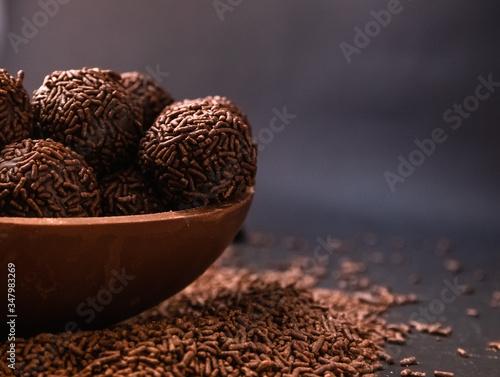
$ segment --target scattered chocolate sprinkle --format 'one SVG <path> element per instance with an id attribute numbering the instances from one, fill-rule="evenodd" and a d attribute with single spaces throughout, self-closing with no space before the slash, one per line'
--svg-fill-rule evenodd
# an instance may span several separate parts
<path id="1" fill-rule="evenodd" d="M 466 315 L 472 317 L 478 317 L 479 315 L 479 313 L 477 309 L 473 308 L 467 308 L 466 311 Z"/>
<path id="2" fill-rule="evenodd" d="M 340 263 L 340 268 L 332 273 L 332 277 L 339 283 L 339 287 L 343 289 L 348 288 L 346 287 L 361 288 L 358 284 L 367 285 L 364 283 L 360 281 L 362 280 L 366 281 L 369 285 L 369 280 L 366 280 L 363 275 L 366 271 L 366 265 L 362 262 L 349 258 L 341 258 Z"/>
<path id="3" fill-rule="evenodd" d="M 32 131 L 33 111 L 30 102 L 29 95 L 23 87 L 23 81 L 24 75 L 23 71 L 19 71 L 17 75 L 17 79 L 9 75 L 5 69 L 0 69 L 0 151 L 8 144 L 20 141 L 31 136 Z"/>
<path id="4" fill-rule="evenodd" d="M 247 244 L 254 247 L 264 248 L 267 247 L 271 247 L 275 245 L 275 237 L 270 234 L 266 233 L 258 232 L 252 232 L 248 234 L 247 240 Z"/>
<path id="5" fill-rule="evenodd" d="M 84 68 L 80 70 L 56 71 L 46 77 L 41 87 L 34 92 L 33 101 L 36 131 L 43 137 L 49 137 L 70 147 L 75 151 L 84 156 L 86 160 L 99 174 L 110 173 L 115 165 L 127 161 L 136 153 L 140 139 L 144 133 L 142 122 L 142 110 L 122 84 L 120 75 L 110 71 Z"/>
<path id="6" fill-rule="evenodd" d="M 418 273 L 411 273 L 408 277 L 408 282 L 411 284 L 419 284 L 421 280 L 421 275 Z"/>
<path id="7" fill-rule="evenodd" d="M 248 269 L 225 268 L 217 265 L 212 267 L 197 281 L 180 293 L 160 305 L 128 322 L 110 329 L 56 335 L 40 334 L 33 338 L 16 340 L 17 361 L 21 376 L 29 376 L 34 372 L 45 377 L 53 375 L 86 377 L 95 376 L 263 376 L 373 376 L 374 372 L 383 368 L 381 360 L 390 358 L 383 349 L 385 339 L 403 331 L 397 327 L 388 325 L 380 316 L 397 300 L 380 296 L 378 300 L 367 303 L 342 292 L 312 287 L 300 279 L 303 271 L 295 264 L 284 272 L 270 271 L 252 274 Z M 7 344 L 3 344 L 0 350 L 4 355 Z"/>
<path id="8" fill-rule="evenodd" d="M 453 243 L 450 239 L 442 238 L 444 239 L 439 239 L 434 246 L 434 253 L 439 256 L 443 256 L 450 253 L 452 251 L 453 247 Z"/>
<path id="9" fill-rule="evenodd" d="M 8 145 L 0 154 L 0 216 L 39 217 L 74 217 L 99 216 L 101 212 L 99 188 L 92 168 L 87 165 L 81 156 L 61 144 L 50 139 L 44 140 L 36 140 L 26 139 L 21 142 Z"/>
<path id="10" fill-rule="evenodd" d="M 460 294 L 465 295 L 470 295 L 474 293 L 474 289 L 471 285 L 465 284 L 463 284 L 458 286 L 458 290 L 460 291 Z"/>
<path id="11" fill-rule="evenodd" d="M 434 372 L 434 376 L 437 377 L 453 377 L 455 373 L 443 371 L 439 371 L 435 370 Z"/>
<path id="12" fill-rule="evenodd" d="M 307 239 L 301 237 L 293 236 L 288 236 L 284 238 L 282 242 L 285 249 L 292 251 L 303 251 L 308 249 L 309 247 L 309 243 Z"/>
<path id="13" fill-rule="evenodd" d="M 486 273 L 485 271 L 481 269 L 478 269 L 473 272 L 473 274 L 475 279 L 479 281 L 484 281 L 486 278 Z"/>
<path id="14" fill-rule="evenodd" d="M 222 202 L 254 185 L 256 170 L 257 146 L 252 142 L 250 126 L 237 115 L 231 111 L 226 98 L 216 96 L 178 102 L 166 107 L 142 140 L 139 155 L 142 167 L 147 174 L 153 178 L 165 201 L 181 208 L 191 208 Z"/>
<path id="15" fill-rule="evenodd" d="M 153 124 L 156 118 L 165 107 L 173 103 L 174 101 L 173 97 L 167 92 L 154 80 L 150 77 L 138 72 L 127 72 L 121 74 L 122 83 L 129 91 L 143 110 L 143 118 L 144 130 L 149 129 Z"/>
<path id="16" fill-rule="evenodd" d="M 452 332 L 452 328 L 449 326 L 444 327 L 441 323 L 430 324 L 418 322 L 419 321 L 410 321 L 409 323 L 411 327 L 415 328 L 417 331 L 434 335 L 445 336 L 449 336 Z"/>
<path id="17" fill-rule="evenodd" d="M 404 377 L 424 377 L 426 376 L 425 372 L 423 372 L 413 371 L 409 369 L 405 369 L 401 371 L 400 375 Z"/>
<path id="18" fill-rule="evenodd" d="M 133 165 L 128 168 L 117 172 L 101 180 L 101 184 L 102 208 L 104 216 L 139 215 L 160 212 L 166 209 L 159 196 L 140 171 L 138 165 Z"/>
<path id="19" fill-rule="evenodd" d="M 454 273 L 452 274 L 457 274 L 461 271 L 462 267 L 461 262 L 455 259 L 445 259 L 444 262 L 444 268 L 449 272 Z"/>
<path id="20" fill-rule="evenodd" d="M 489 341 L 488 348 L 492 350 L 496 350 L 499 351 L 500 349 L 500 341 L 496 342 L 490 342 Z"/>
<path id="21" fill-rule="evenodd" d="M 352 240 L 335 238 L 328 236 L 327 238 L 326 245 L 327 243 L 329 250 L 330 248 L 333 252 L 344 253 L 350 253 L 355 251 L 356 249 L 356 245 L 355 241 Z"/>
<path id="22" fill-rule="evenodd" d="M 401 360 L 400 363 L 401 366 L 408 366 L 417 364 L 417 362 L 416 357 L 412 356 L 413 357 L 408 357 Z"/>
<path id="23" fill-rule="evenodd" d="M 489 305 L 494 308 L 499 307 L 500 307 L 500 291 L 493 291 L 492 294 Z"/>
<path id="24" fill-rule="evenodd" d="M 468 358 L 469 356 L 469 354 L 464 349 L 460 348 L 458 348 L 457 351 L 460 356 L 464 358 Z"/>
<path id="25" fill-rule="evenodd" d="M 357 275 L 366 272 L 366 265 L 362 262 L 354 260 L 350 258 L 342 258 L 340 264 L 341 262 L 341 269 L 340 267 L 342 277 L 345 278 L 352 277 L 353 275 Z"/>

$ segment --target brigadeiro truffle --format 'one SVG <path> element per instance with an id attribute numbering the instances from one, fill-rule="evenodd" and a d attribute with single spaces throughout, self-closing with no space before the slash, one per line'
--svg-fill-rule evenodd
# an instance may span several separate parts
<path id="1" fill-rule="evenodd" d="M 84 68 L 80 70 L 56 71 L 46 77 L 41 87 L 34 92 L 33 102 L 35 117 L 35 127 L 42 138 L 50 138 L 63 143 L 85 157 L 86 161 L 93 167 L 98 174 L 111 172 L 115 166 L 126 161 L 136 154 L 139 141 L 144 134 L 142 123 L 142 110 L 121 82 L 121 76 L 111 71 Z"/>
<path id="2" fill-rule="evenodd" d="M 19 70 L 17 80 L 9 75 L 6 70 L 0 68 L 0 151 L 8 144 L 19 141 L 31 136 L 33 124 L 33 113 L 28 94 L 23 87 L 23 83 L 24 73 Z"/>
<path id="3" fill-rule="evenodd" d="M 102 210 L 104 216 L 139 215 L 160 212 L 165 210 L 157 193 L 149 183 L 144 176 L 137 165 L 133 165 L 128 168 L 117 172 L 101 181 Z"/>
<path id="4" fill-rule="evenodd" d="M 0 216 L 40 217 L 72 217 L 99 216 L 101 212 L 100 207 L 100 193 L 95 175 L 92 168 L 88 166 L 83 157 L 61 144 L 50 139 L 44 140 L 25 139 L 21 142 L 8 145 L 0 154 Z"/>
<path id="5" fill-rule="evenodd" d="M 121 74 L 123 84 L 129 91 L 142 108 L 143 114 L 143 122 L 145 130 L 149 129 L 154 122 L 156 118 L 166 106 L 174 102 L 173 97 L 167 92 L 155 81 L 151 78 L 138 72 L 127 72 Z"/>
<path id="6" fill-rule="evenodd" d="M 254 185 L 256 169 L 257 149 L 252 140 L 250 126 L 239 116 L 233 113 L 226 98 L 216 96 L 178 102 L 165 108 L 141 142 L 139 153 L 141 165 L 145 172 L 153 178 L 162 194 L 162 198 L 179 209 L 195 207 L 213 203 L 220 203 Z"/>

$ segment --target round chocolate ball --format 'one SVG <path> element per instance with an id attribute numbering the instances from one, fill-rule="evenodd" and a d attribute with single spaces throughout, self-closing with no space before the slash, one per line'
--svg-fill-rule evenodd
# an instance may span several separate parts
<path id="1" fill-rule="evenodd" d="M 50 139 L 42 140 L 25 139 L 21 142 L 11 144 L 5 147 L 0 154 L 0 216 L 41 217 L 74 217 L 99 216 L 101 212 L 100 201 L 100 192 L 97 181 L 92 168 L 88 166 L 83 157 L 61 144 Z"/>
<path id="2" fill-rule="evenodd" d="M 123 163 L 135 156 L 140 139 L 144 133 L 142 122 L 142 110 L 121 82 L 121 76 L 111 71 L 84 68 L 80 70 L 56 71 L 46 77 L 41 87 L 34 92 L 33 102 L 35 117 L 35 126 L 41 138 L 50 138 L 63 143 L 82 155 L 98 174 L 110 173 L 116 165 Z"/>
<path id="3" fill-rule="evenodd" d="M 108 216 L 135 215 L 155 213 L 165 211 L 165 207 L 161 202 L 159 195 L 149 183 L 137 165 L 133 165 L 128 168 L 117 172 L 112 175 L 105 178 L 100 182 L 101 186 L 102 205 L 103 215 Z"/>
<path id="4" fill-rule="evenodd" d="M 166 106 L 174 102 L 173 97 L 160 86 L 156 81 L 149 77 L 138 72 L 127 72 L 121 74 L 123 84 L 129 91 L 133 97 L 137 101 L 143 112 L 143 124 L 145 130 L 149 129 L 154 122 L 156 118 Z"/>
<path id="5" fill-rule="evenodd" d="M 33 125 L 33 112 L 28 93 L 23 87 L 23 81 L 24 75 L 23 71 L 19 71 L 16 79 L 8 74 L 6 70 L 0 68 L 0 151 L 8 144 L 19 141 L 31 136 Z"/>
<path id="6" fill-rule="evenodd" d="M 226 97 L 207 97 L 175 103 L 165 108 L 141 142 L 139 153 L 140 162 L 144 171 L 153 178 L 162 194 L 162 198 L 178 209 L 191 208 L 224 201 L 254 185 L 256 171 L 257 149 L 252 140 L 250 126 L 238 115 L 231 111 Z"/>

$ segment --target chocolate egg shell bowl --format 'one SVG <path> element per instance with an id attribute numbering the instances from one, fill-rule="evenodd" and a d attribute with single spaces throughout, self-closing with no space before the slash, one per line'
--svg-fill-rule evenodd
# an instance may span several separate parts
<path id="1" fill-rule="evenodd" d="M 17 335 L 24 336 L 44 331 L 73 331 L 86 328 L 100 328 L 116 323 L 139 313 L 184 288 L 204 272 L 219 256 L 240 230 L 251 205 L 254 192 L 257 147 L 253 142 L 247 118 L 239 108 L 225 97 L 209 97 L 173 103 L 172 97 L 149 78 L 137 72 L 120 75 L 111 71 L 84 68 L 79 70 L 56 71 L 46 77 L 41 87 L 33 93 L 33 113 L 22 86 L 22 72 L 16 81 L 2 70 L 1 110 L 3 135 L 0 156 L 0 260 L 3 264 L 14 263 L 19 278 L 16 283 L 16 312 L 23 315 L 23 324 Z M 106 302 L 106 309 L 90 320 L 81 321 L 86 306 L 95 297 Z M 2 284 L 7 287 L 7 276 L 2 274 Z M 115 295 L 118 286 L 127 288 Z"/>
<path id="2" fill-rule="evenodd" d="M 23 278 L 17 280 L 16 295 L 17 312 L 23 315 L 23 326 L 18 329 L 29 334 L 51 330 L 56 332 L 72 330 L 71 323 L 76 322 L 80 328 L 98 328 L 113 324 L 132 316 L 156 304 L 185 287 L 205 271 L 231 242 L 241 227 L 252 202 L 253 190 L 249 190 L 228 202 L 184 210 L 143 215 L 83 218 L 36 218 L 0 217 L 1 251 L 1 263 L 15 263 L 16 275 Z M 119 294 L 114 295 L 112 301 L 89 323 L 84 322 L 76 310 L 89 298 L 96 297 L 99 293 L 113 291 L 119 276 L 128 286 Z M 7 274 L 2 274 L 2 286 L 7 286 Z"/>

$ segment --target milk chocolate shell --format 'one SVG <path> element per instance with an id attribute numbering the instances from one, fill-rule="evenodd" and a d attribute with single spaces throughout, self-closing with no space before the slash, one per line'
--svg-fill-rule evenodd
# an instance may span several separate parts
<path id="1" fill-rule="evenodd" d="M 88 166 L 82 157 L 63 145 L 50 139 L 44 140 L 25 139 L 21 142 L 11 144 L 5 147 L 0 154 L 0 216 L 25 217 L 76 217 L 99 216 L 101 212 L 100 207 L 100 193 L 93 169 Z"/>
<path id="2" fill-rule="evenodd" d="M 111 172 L 115 166 L 130 159 L 136 154 L 139 141 L 144 133 L 142 122 L 142 109 L 132 98 L 129 92 L 122 84 L 120 75 L 111 71 L 84 68 L 80 70 L 56 71 L 46 77 L 41 87 L 34 92 L 33 102 L 35 117 L 35 127 L 40 136 L 44 138 L 50 138 L 63 143 L 85 157 L 86 161 L 100 174 Z"/>
<path id="3" fill-rule="evenodd" d="M 102 205 L 103 215 L 108 216 L 135 215 L 157 213 L 166 209 L 162 204 L 159 196 L 143 175 L 137 165 L 133 165 L 128 168 L 119 171 L 112 175 L 101 180 Z"/>
<path id="4" fill-rule="evenodd" d="M 31 135 L 33 126 L 33 113 L 28 94 L 23 87 L 23 79 L 24 75 L 23 71 L 19 71 L 17 79 L 9 75 L 6 70 L 0 68 L 0 151 L 8 144 L 19 141 L 28 137 Z"/>
<path id="5" fill-rule="evenodd" d="M 140 162 L 145 172 L 153 178 L 162 194 L 163 199 L 181 209 L 222 202 L 254 185 L 256 170 L 257 149 L 252 140 L 250 126 L 227 106 L 228 100 L 223 97 L 208 97 L 178 102 L 166 107 L 141 142 L 139 154 Z"/>
<path id="6" fill-rule="evenodd" d="M 44 332 L 56 333 L 89 329 L 102 329 L 134 316 L 155 305 L 181 290 L 202 274 L 223 252 L 241 227 L 251 205 L 254 190 L 250 190 L 226 203 L 183 211 L 175 211 L 136 216 L 50 219 L 9 217 L 0 217 L 0 263 L 6 270 L 9 263 L 16 265 L 16 312 L 23 321 L 16 321 L 16 336 L 25 338 Z M 94 298 L 107 300 L 103 311 L 94 311 L 95 315 L 89 322 L 87 302 Z M 0 285 L 7 292 L 8 273 L 0 273 Z M 101 369 L 91 368 L 89 373 L 100 373 Z M 70 352 L 63 345 L 60 352 Z"/>
<path id="7" fill-rule="evenodd" d="M 121 74 L 123 84 L 129 91 L 142 108 L 144 129 L 146 130 L 150 128 L 161 111 L 168 105 L 174 102 L 173 97 L 167 92 L 155 81 L 151 78 L 138 72 L 127 72 Z"/>

